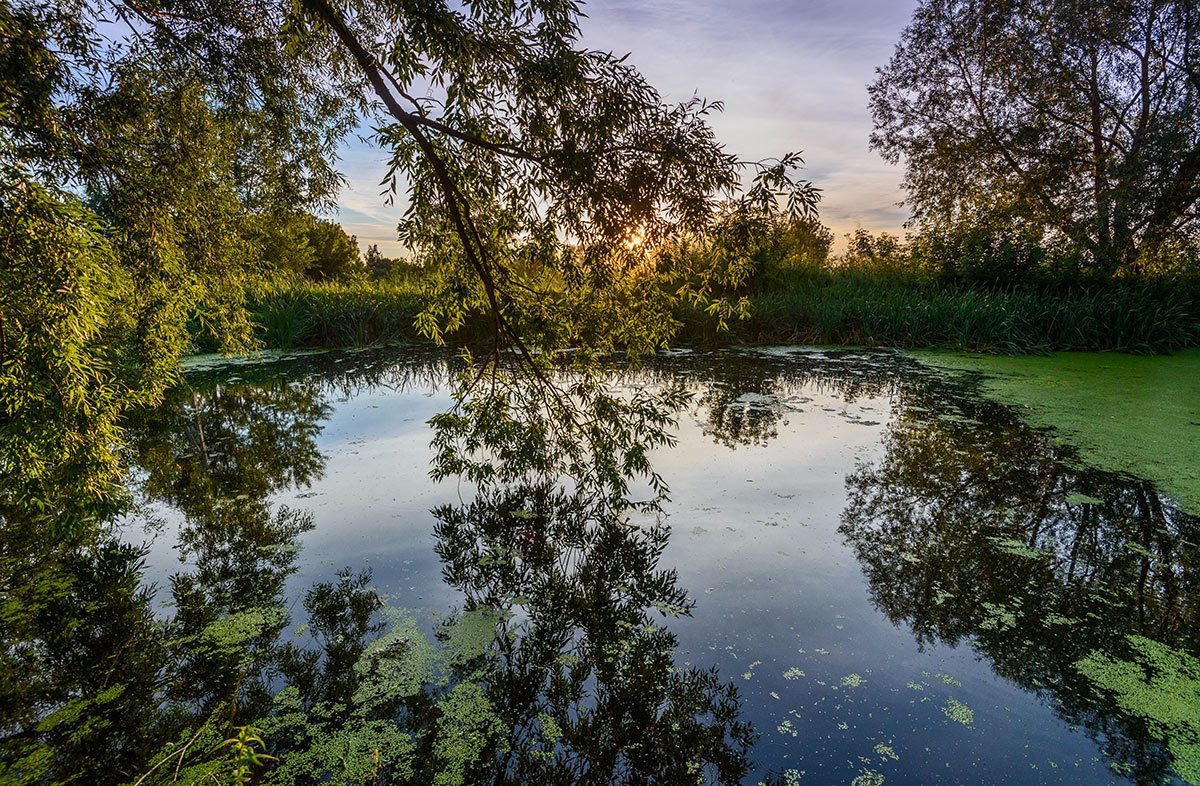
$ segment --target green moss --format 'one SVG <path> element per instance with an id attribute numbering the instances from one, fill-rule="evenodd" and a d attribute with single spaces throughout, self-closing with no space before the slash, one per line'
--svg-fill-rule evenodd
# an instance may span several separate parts
<path id="1" fill-rule="evenodd" d="M 1077 449 L 1082 459 L 1099 469 L 1127 473 L 1153 482 L 1185 511 L 1200 515 L 1200 350 L 1188 350 L 1172 356 L 1139 356 L 1105 353 L 1060 353 L 1049 356 L 983 356 L 938 352 L 912 352 L 919 361 L 934 367 L 982 372 L 986 394 L 1002 403 L 1021 407 L 1027 422 L 1036 427 L 1054 427 L 1055 437 Z"/>

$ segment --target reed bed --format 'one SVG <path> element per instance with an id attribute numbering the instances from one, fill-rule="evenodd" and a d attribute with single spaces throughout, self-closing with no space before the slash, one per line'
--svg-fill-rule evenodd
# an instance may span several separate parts
<path id="1" fill-rule="evenodd" d="M 701 311 L 683 306 L 675 313 L 682 326 L 676 340 L 683 344 L 825 344 L 921 348 L 936 347 L 1017 354 L 1069 350 L 1103 350 L 1161 354 L 1200 345 L 1200 290 L 1193 286 L 1110 285 L 1097 288 L 1053 288 L 1025 285 L 1006 288 L 978 288 L 908 275 L 876 275 L 857 269 L 817 271 L 799 271 L 775 280 L 752 296 L 752 316 L 719 333 L 714 320 Z M 413 323 L 423 304 L 420 282 L 380 283 L 365 281 L 347 284 L 306 282 L 274 285 L 249 293 L 248 306 L 264 345 L 271 348 L 338 347 L 421 341 Z M 468 343 L 485 335 L 474 326 L 454 339 Z M 202 335 L 197 344 L 208 350 Z"/>
<path id="2" fill-rule="evenodd" d="M 734 328 L 737 339 L 749 343 L 797 343 L 908 347 L 938 347 L 1019 354 L 1067 350 L 1086 350 L 1167 353 L 1200 345 L 1200 294 L 1194 290 L 1128 285 L 1089 289 L 1052 289 L 1028 286 L 999 289 L 983 289 L 917 280 L 873 280 L 858 275 L 834 276 L 790 282 L 787 287 L 763 292 L 754 299 L 751 317 Z"/>
<path id="3" fill-rule="evenodd" d="M 248 306 L 253 320 L 259 328 L 259 338 L 267 347 L 285 349 L 304 347 L 359 347 L 382 343 L 416 341 L 418 337 L 413 326 L 415 317 L 423 307 L 419 285 L 396 285 L 365 281 L 347 284 L 335 283 L 300 283 L 267 287 L 249 293 Z"/>

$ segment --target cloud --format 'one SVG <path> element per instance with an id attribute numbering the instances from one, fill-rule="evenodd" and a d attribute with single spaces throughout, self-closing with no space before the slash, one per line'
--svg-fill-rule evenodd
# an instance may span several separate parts
<path id="1" fill-rule="evenodd" d="M 908 216 L 896 203 L 902 199 L 900 169 L 887 164 L 867 146 L 872 125 L 865 92 L 877 66 L 884 65 L 916 6 L 916 0 L 745 0 L 736 4 L 711 0 L 599 0 L 582 8 L 588 17 L 581 20 L 584 46 L 631 55 L 630 59 L 669 102 L 686 100 L 696 93 L 725 103 L 725 112 L 712 121 L 727 149 L 748 158 L 772 157 L 791 150 L 803 150 L 809 177 L 825 190 L 821 216 L 840 235 L 859 226 L 874 230 L 897 230 Z M 342 168 L 351 182 L 340 200 L 359 237 L 395 247 L 395 227 L 403 207 L 387 207 L 379 196 L 378 182 L 385 170 L 385 155 L 356 140 L 345 147 Z"/>

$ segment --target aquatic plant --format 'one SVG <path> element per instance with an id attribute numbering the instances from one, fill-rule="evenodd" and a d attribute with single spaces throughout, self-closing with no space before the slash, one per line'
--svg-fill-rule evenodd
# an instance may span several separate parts
<path id="1" fill-rule="evenodd" d="M 1128 654 L 1123 658 L 1106 651 L 1095 651 L 1074 664 L 1080 673 L 1099 689 L 1111 695 L 1120 709 L 1132 719 L 1145 724 L 1150 734 L 1164 743 L 1171 754 L 1173 769 L 1187 782 L 1200 785 L 1200 659 L 1162 643 L 1142 636 L 1131 634 L 1126 637 L 1129 647 Z"/>
<path id="2" fill-rule="evenodd" d="M 974 713 L 972 709 L 955 698 L 949 697 L 942 708 L 945 715 L 951 720 L 968 727 L 972 725 L 974 721 Z"/>

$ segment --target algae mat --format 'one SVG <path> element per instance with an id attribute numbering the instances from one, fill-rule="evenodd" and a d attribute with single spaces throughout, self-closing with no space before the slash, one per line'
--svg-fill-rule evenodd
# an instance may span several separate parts
<path id="1" fill-rule="evenodd" d="M 937 368 L 980 372 L 985 394 L 1002 403 L 1018 406 L 1031 426 L 1053 428 L 1057 438 L 1077 449 L 1081 459 L 1101 470 L 1124 472 L 1152 482 L 1184 511 L 1200 516 L 1200 350 L 1190 350 L 1171 356 L 1138 356 L 1108 353 L 1059 353 L 1049 356 L 987 356 L 933 351 L 911 352 L 913 358 Z"/>

